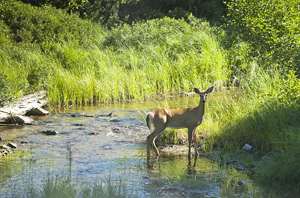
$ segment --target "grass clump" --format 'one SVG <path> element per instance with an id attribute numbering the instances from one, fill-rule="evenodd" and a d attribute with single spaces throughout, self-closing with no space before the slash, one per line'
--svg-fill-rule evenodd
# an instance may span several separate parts
<path id="1" fill-rule="evenodd" d="M 101 102 L 116 101 L 122 101 L 134 99 L 141 100 L 152 97 L 158 93 L 162 95 L 168 95 L 184 91 L 188 91 L 195 86 L 203 86 L 216 80 L 224 83 L 231 71 L 226 67 L 227 57 L 226 53 L 219 45 L 215 37 L 208 27 L 202 31 L 198 31 L 189 24 L 183 20 L 177 20 L 169 18 L 148 21 L 144 23 L 137 23 L 131 26 L 127 25 L 121 25 L 111 30 L 107 30 L 99 28 L 95 33 L 94 39 L 95 43 L 89 50 L 84 50 L 67 44 L 58 46 L 56 54 L 59 63 L 62 67 L 58 73 L 64 73 L 64 75 L 59 75 L 53 80 L 48 89 L 49 96 L 53 101 L 58 103 L 70 101 L 77 103 L 94 99 Z M 74 91 L 73 81 L 81 83 L 78 91 Z M 90 90 L 89 94 L 85 95 L 85 90 Z M 83 97 L 80 97 L 79 93 L 83 93 Z"/>
<path id="2" fill-rule="evenodd" d="M 111 178 L 102 181 L 96 182 L 86 183 L 82 183 L 77 180 L 75 181 L 65 173 L 53 175 L 52 173 L 48 173 L 41 181 L 42 182 L 35 183 L 32 181 L 23 187 L 15 190 L 11 195 L 7 195 L 7 197 L 32 197 L 30 198 L 39 197 L 51 198 L 58 197 L 72 197 L 76 198 L 95 197 L 130 197 L 126 194 L 129 190 L 123 185 L 122 180 L 114 180 Z"/>

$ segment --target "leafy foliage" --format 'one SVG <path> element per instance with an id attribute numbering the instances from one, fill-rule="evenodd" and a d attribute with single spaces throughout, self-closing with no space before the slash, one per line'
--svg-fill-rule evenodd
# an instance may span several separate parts
<path id="1" fill-rule="evenodd" d="M 120 18 L 125 21 L 129 21 L 129 22 L 137 20 L 144 19 L 163 18 L 164 16 L 173 17 L 177 19 L 184 18 L 188 18 L 189 14 L 193 14 L 196 18 L 204 18 L 212 23 L 219 23 L 225 11 L 223 1 L 219 0 L 214 0 L 210 1 L 204 0 L 154 0 L 150 1 L 146 0 L 140 0 L 136 2 L 129 2 L 125 4 L 120 4 Z"/>
<path id="2" fill-rule="evenodd" d="M 50 6 L 43 6 L 39 8 L 18 1 L 12 0 L 2 1 L 0 4 L 0 18 L 10 29 L 13 34 L 12 39 L 16 42 L 25 42 L 42 44 L 43 43 L 66 41 L 76 41 L 82 44 L 87 38 L 90 33 L 91 25 L 88 21 L 84 21 L 76 15 L 70 15 L 66 13 L 66 11 L 55 9 Z"/>
<path id="3" fill-rule="evenodd" d="M 119 8 L 120 4 L 133 1 L 131 0 L 21 0 L 25 3 L 29 3 L 32 5 L 40 7 L 46 5 L 50 5 L 59 9 L 63 9 L 70 13 L 77 13 L 80 17 L 85 19 L 89 19 L 93 21 L 102 23 L 111 26 L 118 22 L 119 18 Z"/>
<path id="4" fill-rule="evenodd" d="M 227 2 L 228 12 L 227 25 L 232 28 L 235 33 L 239 33 L 245 41 L 249 43 L 253 46 L 254 50 L 252 54 L 262 55 L 263 61 L 271 61 L 272 63 L 277 62 L 281 68 L 293 68 L 295 69 L 299 67 L 300 30 L 297 23 L 300 19 L 300 7 L 298 1 L 288 0 L 278 0 L 274 1 L 268 0 L 235 0 Z"/>

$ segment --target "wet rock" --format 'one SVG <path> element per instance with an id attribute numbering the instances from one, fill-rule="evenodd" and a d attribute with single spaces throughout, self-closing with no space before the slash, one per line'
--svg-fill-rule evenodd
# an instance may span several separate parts
<path id="1" fill-rule="evenodd" d="M 117 119 L 110 119 L 112 120 L 108 120 L 108 122 L 119 122 L 121 120 Z"/>
<path id="2" fill-rule="evenodd" d="M 108 150 L 112 149 L 111 146 L 107 145 L 105 145 L 104 144 L 103 149 Z"/>
<path id="3" fill-rule="evenodd" d="M 38 121 L 39 124 L 48 124 L 53 123 L 55 122 L 50 120 L 48 121 Z"/>
<path id="4" fill-rule="evenodd" d="M 112 112 L 106 115 L 100 114 L 96 116 L 98 117 L 112 117 L 113 113 Z"/>
<path id="5" fill-rule="evenodd" d="M 77 128 L 77 130 L 85 130 L 85 128 L 84 128 L 80 127 L 82 128 Z"/>
<path id="6" fill-rule="evenodd" d="M 83 114 L 84 117 L 94 117 L 94 115 L 92 114 Z"/>
<path id="7" fill-rule="evenodd" d="M 3 156 L 10 154 L 9 150 L 2 150 L 1 155 L 2 153 L 2 157 Z"/>
<path id="8" fill-rule="evenodd" d="M 40 107 L 34 107 L 30 109 L 25 115 L 26 116 L 39 116 L 50 115 L 50 112 L 49 112 L 44 109 Z"/>
<path id="9" fill-rule="evenodd" d="M 107 115 L 109 117 L 111 117 L 113 113 L 112 112 Z"/>
<path id="10" fill-rule="evenodd" d="M 122 131 L 118 128 L 114 128 L 111 130 L 115 133 L 121 133 Z"/>
<path id="11" fill-rule="evenodd" d="M 85 126 L 85 124 L 79 123 L 75 123 L 74 126 Z"/>
<path id="12" fill-rule="evenodd" d="M 86 133 L 86 135 L 98 135 L 100 133 L 94 132 L 88 132 L 90 133 Z"/>
<path id="13" fill-rule="evenodd" d="M 17 148 L 17 144 L 13 143 L 8 143 L 7 146 L 11 148 Z"/>
<path id="14" fill-rule="evenodd" d="M 6 105 L 2 108 L 0 108 L 0 121 L 1 123 L 10 124 L 15 124 L 14 120 L 10 120 L 11 116 L 12 115 L 17 116 L 26 114 L 28 111 L 34 107 L 41 107 L 47 105 L 47 101 L 43 99 L 46 97 L 46 93 L 47 92 L 43 91 L 42 92 L 38 92 L 33 94 L 28 95 L 18 99 L 16 102 Z M 24 121 L 20 121 L 20 123 L 16 122 L 19 124 L 27 124 L 27 122 L 23 120 Z M 9 120 L 9 123 L 5 122 Z M 29 122 L 30 125 L 33 122 Z"/>
<path id="15" fill-rule="evenodd" d="M 0 149 L 7 149 L 7 150 L 11 148 L 5 145 L 0 145 Z"/>
<path id="16" fill-rule="evenodd" d="M 47 135 L 56 135 L 59 133 L 57 131 L 51 130 L 47 130 L 43 131 L 40 131 L 39 133 Z"/>
<path id="17" fill-rule="evenodd" d="M 17 116 L 8 117 L 5 122 L 5 123 L 10 124 L 26 125 L 32 125 L 37 123 L 36 121 L 29 117 L 22 116 L 20 115 L 15 115 Z"/>
<path id="18" fill-rule="evenodd" d="M 242 148 L 242 150 L 249 151 L 252 149 L 252 146 L 248 145 L 250 144 L 245 144 Z"/>

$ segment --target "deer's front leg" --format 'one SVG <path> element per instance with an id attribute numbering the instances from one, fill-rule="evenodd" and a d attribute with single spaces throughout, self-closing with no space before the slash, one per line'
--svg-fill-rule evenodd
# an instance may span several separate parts
<path id="1" fill-rule="evenodd" d="M 150 138 L 150 134 L 147 138 L 147 159 L 148 163 L 150 159 L 150 145 L 151 141 Z"/>
<path id="2" fill-rule="evenodd" d="M 188 148 L 189 146 L 188 153 L 188 159 L 190 162 L 191 152 L 191 146 L 192 136 L 193 128 L 188 128 Z"/>
<path id="3" fill-rule="evenodd" d="M 193 140 L 195 152 L 195 157 L 199 156 L 198 155 L 197 143 L 196 134 L 196 128 L 198 127 L 195 127 L 192 134 L 193 136 Z"/>

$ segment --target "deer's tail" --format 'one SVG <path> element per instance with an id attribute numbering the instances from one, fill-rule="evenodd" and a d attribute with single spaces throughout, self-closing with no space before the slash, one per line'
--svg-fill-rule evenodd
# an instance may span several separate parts
<path id="1" fill-rule="evenodd" d="M 151 114 L 150 112 L 149 112 L 146 117 L 146 122 L 149 129 L 151 129 L 151 116 L 150 118 Z"/>

